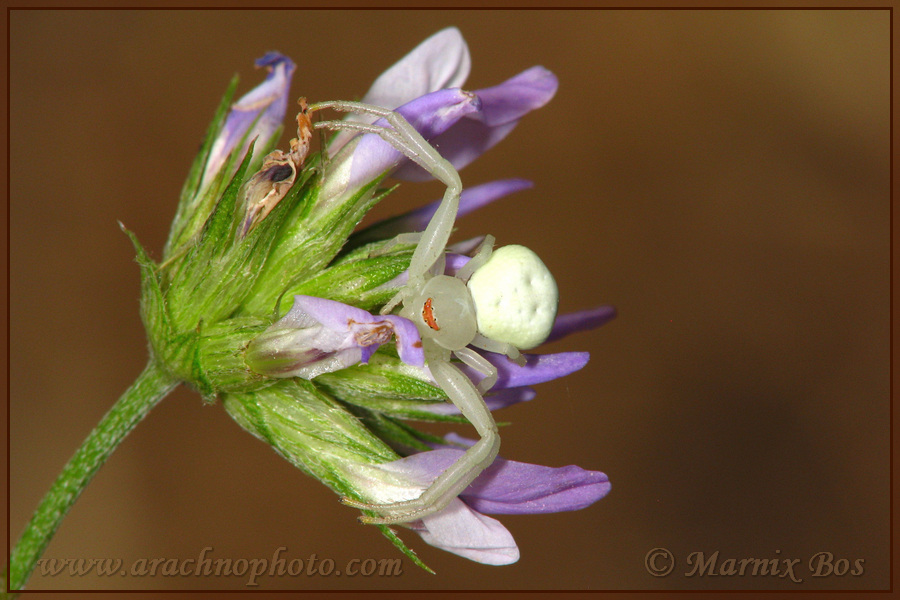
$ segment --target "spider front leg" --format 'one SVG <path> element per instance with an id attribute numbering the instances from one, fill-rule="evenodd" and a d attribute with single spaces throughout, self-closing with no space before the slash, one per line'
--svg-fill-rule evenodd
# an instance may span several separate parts
<path id="1" fill-rule="evenodd" d="M 467 365 L 479 372 L 485 376 L 477 385 L 478 392 L 482 394 L 490 390 L 497 381 L 498 377 L 498 373 L 497 368 L 481 355 L 473 349 L 468 347 L 465 347 L 454 351 L 454 355 Z"/>
<path id="2" fill-rule="evenodd" d="M 431 358 L 428 362 L 429 368 L 435 380 L 475 428 L 480 437 L 479 441 L 467 449 L 465 453 L 434 480 L 420 496 L 413 500 L 384 504 L 366 504 L 347 498 L 341 499 L 345 504 L 362 509 L 372 510 L 381 513 L 380 517 L 361 516 L 360 521 L 369 524 L 392 524 L 412 521 L 442 510 L 455 498 L 486 468 L 493 462 L 499 452 L 500 440 L 496 424 L 481 395 L 468 377 L 446 359 Z"/>
<path id="3" fill-rule="evenodd" d="M 473 257 L 456 273 L 456 277 L 460 279 L 464 282 L 467 282 L 473 273 L 487 262 L 491 256 L 495 240 L 494 236 L 490 235 L 485 235 L 483 240 L 478 246 Z"/>
<path id="4" fill-rule="evenodd" d="M 447 186 L 442 202 L 422 234 L 410 263 L 408 289 L 415 289 L 426 277 L 429 270 L 444 252 L 457 214 L 462 184 L 458 173 L 451 163 L 443 158 L 402 115 L 394 111 L 363 103 L 344 101 L 329 101 L 315 104 L 309 108 L 313 111 L 329 108 L 339 111 L 371 114 L 385 119 L 391 127 L 346 121 L 322 121 L 315 124 L 316 128 L 352 131 L 376 134 L 397 150 L 413 161 Z M 385 315 L 404 299 L 403 290 L 380 311 Z"/>

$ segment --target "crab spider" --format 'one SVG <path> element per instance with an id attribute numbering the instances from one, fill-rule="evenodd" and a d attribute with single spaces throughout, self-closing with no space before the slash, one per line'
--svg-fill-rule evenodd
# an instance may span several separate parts
<path id="1" fill-rule="evenodd" d="M 426 364 L 436 382 L 476 429 L 480 439 L 442 473 L 416 499 L 382 504 L 363 503 L 346 497 L 341 500 L 351 506 L 376 512 L 380 516 L 362 516 L 360 521 L 373 524 L 392 524 L 412 521 L 443 509 L 467 487 L 497 457 L 500 441 L 497 426 L 482 397 L 497 381 L 497 369 L 470 346 L 506 355 L 524 365 L 519 349 L 537 346 L 547 338 L 555 318 L 558 294 L 555 282 L 546 267 L 534 253 L 521 246 L 506 246 L 493 253 L 494 236 L 487 236 L 468 263 L 453 276 L 443 274 L 446 248 L 457 213 L 462 185 L 457 171 L 398 112 L 357 102 L 333 101 L 311 105 L 310 112 L 328 108 L 343 112 L 365 113 L 385 119 L 390 127 L 347 121 L 318 121 L 314 127 L 376 134 L 447 186 L 442 202 L 422 234 L 405 234 L 388 243 L 388 247 L 399 242 L 417 242 L 408 271 L 408 282 L 382 310 L 385 315 L 401 303 L 400 315 L 414 322 L 421 336 Z M 477 385 L 450 361 L 452 355 L 484 376 Z"/>

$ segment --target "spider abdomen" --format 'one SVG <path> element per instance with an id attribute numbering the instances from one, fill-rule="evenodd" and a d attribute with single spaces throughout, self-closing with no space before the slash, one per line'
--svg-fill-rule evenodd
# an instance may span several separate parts
<path id="1" fill-rule="evenodd" d="M 552 274 L 534 252 L 522 245 L 510 245 L 494 250 L 487 262 L 475 271 L 468 282 L 468 288 L 475 306 L 478 331 L 484 336 L 496 341 L 508 343 L 520 349 L 530 349 L 542 343 L 548 336 L 555 320 L 558 304 L 558 289 Z"/>

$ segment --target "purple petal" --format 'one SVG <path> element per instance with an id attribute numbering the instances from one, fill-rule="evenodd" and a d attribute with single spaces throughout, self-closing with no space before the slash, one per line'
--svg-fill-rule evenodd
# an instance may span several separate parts
<path id="1" fill-rule="evenodd" d="M 459 30 L 454 27 L 448 27 L 431 36 L 379 76 L 361 101 L 390 109 L 396 108 L 416 98 L 441 89 L 462 87 L 468 76 L 471 66 L 471 60 L 467 45 Z"/>
<path id="2" fill-rule="evenodd" d="M 301 328 L 281 328 L 276 324 L 251 341 L 245 354 L 245 362 L 255 372 L 278 378 L 298 377 L 306 379 L 311 379 L 323 373 L 336 371 L 360 363 L 362 351 L 360 347 L 354 343 L 352 335 L 348 332 L 334 332 L 313 321 L 309 326 Z"/>
<path id="3" fill-rule="evenodd" d="M 482 101 L 481 110 L 461 120 L 442 134 L 430 140 L 433 145 L 440 149 L 441 155 L 459 169 L 464 167 L 501 140 L 515 127 L 519 119 L 529 112 L 545 105 L 554 95 L 558 86 L 556 75 L 542 67 L 536 66 L 496 86 L 474 92 Z M 395 178 L 413 181 L 423 181 L 432 178 L 415 163 L 406 162 L 392 174 Z"/>
<path id="4" fill-rule="evenodd" d="M 405 524 L 417 532 L 425 542 L 433 546 L 483 564 L 494 565 L 505 565 L 514 563 L 519 559 L 520 553 L 513 537 L 505 527 L 498 521 L 474 511 L 459 499 L 455 499 L 444 509 L 413 523 Z"/>
<path id="5" fill-rule="evenodd" d="M 498 458 L 459 495 L 469 505 L 477 511 L 492 514 L 529 514 L 559 512 L 583 509 L 606 495 L 611 487 L 607 476 L 603 472 L 585 470 L 573 465 L 555 468 Z M 464 450 L 444 447 L 440 449 L 418 453 L 390 463 L 392 471 L 406 473 L 415 481 L 430 482 L 451 465 L 463 454 Z M 448 435 L 446 440 L 469 447 L 473 442 L 457 436 Z"/>
<path id="6" fill-rule="evenodd" d="M 603 325 L 613 319 L 617 315 L 615 307 L 607 305 L 597 307 L 563 315 L 557 316 L 555 323 L 545 343 L 551 342 L 562 338 L 572 333 L 595 328 Z"/>
<path id="7" fill-rule="evenodd" d="M 314 370 L 316 375 L 346 367 L 359 362 L 366 363 L 378 347 L 394 337 L 401 360 L 411 365 L 420 367 L 424 365 L 424 355 L 420 337 L 415 326 L 411 321 L 395 315 L 372 315 L 364 310 L 335 301 L 311 296 L 296 295 L 291 310 L 270 328 L 274 331 L 284 331 L 278 353 L 296 355 L 305 359 L 302 365 L 304 375 L 310 370 L 309 363 L 327 360 L 327 371 L 317 366 Z M 297 330 L 292 334 L 286 333 L 292 330 Z"/>
<path id="8" fill-rule="evenodd" d="M 304 327 L 303 323 L 307 323 L 309 318 L 329 329 L 335 331 L 349 332 L 349 323 L 370 323 L 374 316 L 364 310 L 335 301 L 311 296 L 296 295 L 291 310 L 280 320 L 275 324 L 285 327 Z"/>
<path id="9" fill-rule="evenodd" d="M 555 468 L 500 459 L 496 459 L 462 494 L 464 501 L 477 511 L 492 514 L 529 514 L 563 512 L 583 509 L 604 497 L 611 489 L 608 477 L 602 472 L 585 470 L 575 465 Z"/>
<path id="10" fill-rule="evenodd" d="M 445 266 L 444 273 L 447 275 L 454 275 L 466 264 L 472 259 L 468 256 L 466 256 L 459 254 L 449 253 L 445 255 Z"/>
<path id="11" fill-rule="evenodd" d="M 473 162 L 484 153 L 503 139 L 516 127 L 517 121 L 496 127 L 488 127 L 483 122 L 472 119 L 462 119 L 444 136 L 430 140 L 433 145 L 440 150 L 441 155 L 459 170 Z M 432 180 L 432 176 L 416 164 L 410 161 L 404 161 L 391 175 L 396 179 L 413 182 L 422 182 Z"/>
<path id="12" fill-rule="evenodd" d="M 417 98 L 442 89 L 462 87 L 470 71 L 471 60 L 466 42 L 457 28 L 449 27 L 438 32 L 427 39 L 379 76 L 362 99 L 363 103 L 371 104 L 392 110 Z M 332 156 L 355 134 L 350 132 L 339 132 L 331 141 L 328 149 Z M 370 123 L 376 120 L 371 115 L 351 113 L 344 118 L 348 121 Z"/>
<path id="13" fill-rule="evenodd" d="M 473 253 L 484 241 L 486 237 L 485 235 L 479 236 L 451 244 L 446 247 L 447 252 L 459 255 L 467 255 Z M 464 265 L 460 264 L 456 269 L 456 270 Z M 463 258 L 469 259 L 468 255 Z M 455 274 L 455 270 L 453 273 L 446 273 L 449 274 Z"/>
<path id="14" fill-rule="evenodd" d="M 424 354 L 420 335 L 414 323 L 407 319 L 398 316 L 388 315 L 381 318 L 393 325 L 397 348 L 400 359 L 405 363 L 413 366 L 424 367 Z"/>
<path id="15" fill-rule="evenodd" d="M 391 238 L 401 233 L 423 231 L 427 226 L 442 201 L 436 200 L 424 206 L 399 216 L 384 220 L 374 224 L 358 234 L 355 242 L 361 244 L 371 241 Z M 461 217 L 496 200 L 514 192 L 532 187 L 533 183 L 523 179 L 508 179 L 495 181 L 464 189 L 460 196 L 457 217 Z"/>
<path id="16" fill-rule="evenodd" d="M 562 377 L 579 370 L 585 366 L 589 359 L 589 352 L 569 352 L 539 355 L 525 354 L 526 364 L 521 367 L 503 355 L 486 351 L 480 353 L 498 369 L 498 380 L 492 389 L 496 390 L 533 385 Z M 483 378 L 482 374 L 467 366 L 460 364 L 459 368 L 475 381 L 479 381 Z"/>
<path id="17" fill-rule="evenodd" d="M 289 88 L 295 65 L 289 58 L 276 52 L 271 52 L 256 61 L 256 68 L 268 68 L 268 74 L 263 82 L 239 99 L 233 106 L 226 119 L 222 130 L 212 146 L 202 179 L 201 187 L 216 175 L 229 155 L 243 139 L 238 155 L 242 157 L 251 142 L 258 137 L 262 143 L 267 141 L 275 132 L 283 121 L 287 107 Z M 247 134 L 252 124 L 254 128 Z"/>
<path id="18" fill-rule="evenodd" d="M 466 115 L 477 111 L 480 107 L 480 102 L 476 95 L 454 88 L 431 93 L 416 99 L 396 109 L 425 139 L 433 138 L 446 130 Z M 357 189 L 393 168 L 406 159 L 404 155 L 376 134 L 364 134 L 352 149 L 348 147 L 344 151 L 352 150 L 352 165 L 346 189 Z M 383 120 L 378 120 L 375 125 L 387 125 Z"/>
<path id="19" fill-rule="evenodd" d="M 410 365 L 420 367 L 424 365 L 424 355 L 420 336 L 414 324 L 407 319 L 393 315 L 373 315 L 364 310 L 335 301 L 309 296 L 296 295 L 292 310 L 280 322 L 285 320 L 294 312 L 294 319 L 304 313 L 313 318 L 328 329 L 339 332 L 352 332 L 355 343 L 363 348 L 361 362 L 366 363 L 381 344 L 386 342 L 390 335 L 394 335 L 401 360 Z"/>
<path id="20" fill-rule="evenodd" d="M 485 402 L 489 410 L 493 411 L 513 405 L 518 403 L 532 400 L 536 395 L 535 391 L 531 388 L 527 387 L 521 387 L 501 390 L 484 397 Z M 418 408 L 423 411 L 438 415 L 456 415 L 460 414 L 459 408 L 455 405 L 449 402 L 433 403 L 421 405 Z"/>
<path id="21" fill-rule="evenodd" d="M 527 180 L 514 178 L 513 179 L 499 180 L 464 189 L 460 195 L 457 217 L 462 217 L 498 199 L 518 191 L 533 187 L 533 183 Z M 421 231 L 425 229 L 440 205 L 442 200 L 436 200 L 423 207 L 407 214 L 417 221 L 412 229 L 408 229 L 405 231 Z"/>
<path id="22" fill-rule="evenodd" d="M 552 99 L 558 89 L 558 79 L 553 73 L 541 66 L 535 66 L 494 87 L 475 91 L 482 101 L 482 109 L 478 115 L 488 127 L 496 127 L 517 121 L 527 113 L 542 107 Z"/>

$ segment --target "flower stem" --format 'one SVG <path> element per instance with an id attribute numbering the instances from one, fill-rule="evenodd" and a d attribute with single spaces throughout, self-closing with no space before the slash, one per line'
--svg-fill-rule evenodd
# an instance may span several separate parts
<path id="1" fill-rule="evenodd" d="M 119 444 L 152 408 L 180 383 L 151 359 L 145 369 L 112 407 L 66 465 L 36 510 L 10 557 L 8 587 L 12 591 L 21 589 L 68 511 L 95 474 Z"/>

